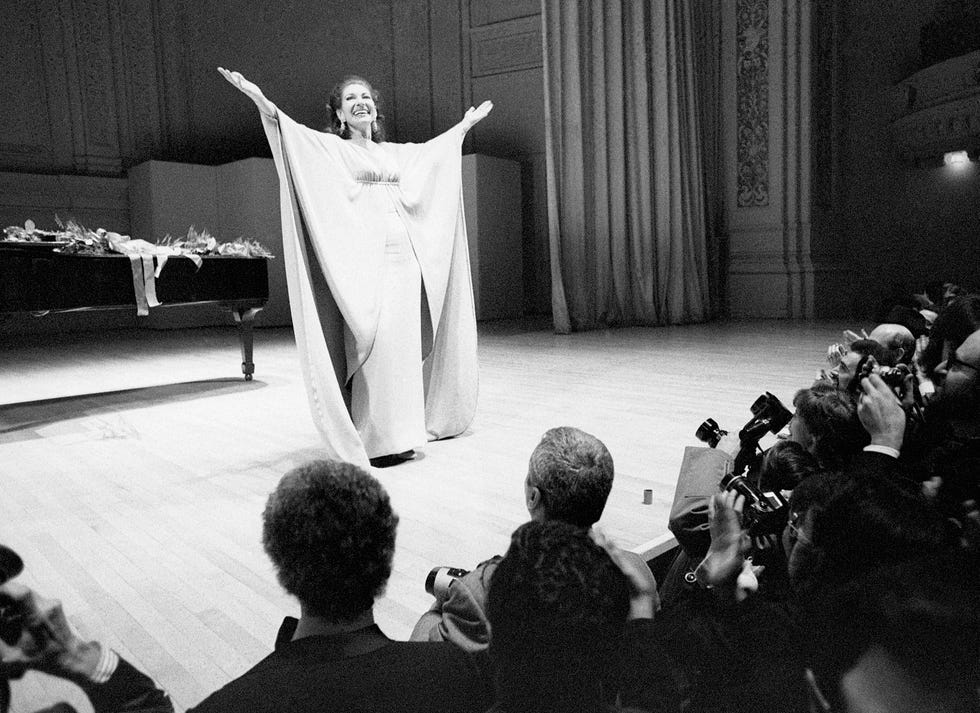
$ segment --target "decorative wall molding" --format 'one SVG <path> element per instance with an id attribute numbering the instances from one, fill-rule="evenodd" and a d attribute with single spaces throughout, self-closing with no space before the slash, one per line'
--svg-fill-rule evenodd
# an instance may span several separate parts
<path id="1" fill-rule="evenodd" d="M 471 73 L 473 77 L 478 77 L 515 71 L 543 66 L 542 39 L 541 21 L 539 17 L 530 17 L 498 23 L 491 26 L 474 29 L 470 33 Z"/>
<path id="2" fill-rule="evenodd" d="M 470 26 L 474 28 L 480 26 L 492 24 L 514 19 L 532 16 L 540 17 L 541 7 L 540 0 L 479 0 L 470 3 Z"/>
<path id="3" fill-rule="evenodd" d="M 8 51 L 17 61 L 7 61 L 0 76 L 0 88 L 6 101 L 6 118 L 0 130 L 0 169 L 120 176 L 128 166 L 150 158 L 162 158 L 190 146 L 192 133 L 187 99 L 196 29 L 188 21 L 186 3 L 158 0 L 20 0 L 4 15 Z"/>
<path id="4" fill-rule="evenodd" d="M 112 54 L 117 38 L 113 37 L 110 27 L 109 8 L 105 0 L 62 0 L 62 11 L 66 34 L 66 57 L 75 82 L 78 114 L 74 116 L 75 138 L 75 166 L 79 172 L 92 175 L 119 175 L 122 171 L 119 138 L 117 94 L 115 88 L 115 65 Z"/>
<path id="5" fill-rule="evenodd" d="M 122 167 L 129 167 L 159 154 L 162 142 L 159 77 L 157 62 L 157 34 L 154 27 L 153 0 L 110 0 L 110 23 L 113 35 L 119 39 L 113 46 L 113 60 L 118 90 L 119 143 Z"/>
<path id="6" fill-rule="evenodd" d="M 892 121 L 890 127 L 893 141 L 901 157 L 910 160 L 939 158 L 945 152 L 959 150 L 980 152 L 980 50 L 945 61 L 920 71 L 901 82 L 892 89 Z"/>
<path id="7" fill-rule="evenodd" d="M 765 206 L 769 203 L 769 0 L 738 0 L 736 7 L 736 95 L 737 117 L 737 203 L 739 207 Z"/>
<path id="8" fill-rule="evenodd" d="M 15 13 L 7 20 L 4 40 L 6 51 L 19 57 L 20 62 L 6 69 L 0 77 L 0 87 L 4 101 L 4 119 L 0 133 L 0 162 L 16 164 L 29 164 L 33 161 L 43 161 L 48 158 L 50 137 L 48 109 L 44 83 L 37 81 L 37 67 L 43 67 L 43 38 L 35 12 L 29 13 Z"/>
<path id="9" fill-rule="evenodd" d="M 394 90 L 398 132 L 394 139 L 398 141 L 424 142 L 433 136 L 433 77 L 430 69 L 432 62 L 430 16 L 430 0 L 401 0 L 392 3 L 392 26 L 397 29 L 393 34 L 394 72 Z M 460 113 L 457 106 L 453 114 Z"/>
<path id="10" fill-rule="evenodd" d="M 843 124 L 840 105 L 841 82 L 839 49 L 841 28 L 839 3 L 834 0 L 815 0 L 813 30 L 814 34 L 813 101 L 813 152 L 819 159 L 813 163 L 813 178 L 812 185 L 814 206 L 832 214 L 838 183 L 840 179 L 840 152 Z"/>

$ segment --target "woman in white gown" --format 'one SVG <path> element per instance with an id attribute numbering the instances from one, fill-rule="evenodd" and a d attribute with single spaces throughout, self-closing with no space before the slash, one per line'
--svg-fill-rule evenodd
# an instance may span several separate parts
<path id="1" fill-rule="evenodd" d="M 427 441 L 461 434 L 474 418 L 477 391 L 476 333 L 461 196 L 460 149 L 465 132 L 492 110 L 490 101 L 468 111 L 459 125 L 423 144 L 385 143 L 378 121 L 377 95 L 367 80 L 350 76 L 337 85 L 330 98 L 331 126 L 325 134 L 296 124 L 239 73 L 218 68 L 223 76 L 258 105 L 279 173 L 284 255 L 294 331 L 313 416 L 332 456 L 355 463 L 391 464 L 414 455 L 414 450 Z"/>

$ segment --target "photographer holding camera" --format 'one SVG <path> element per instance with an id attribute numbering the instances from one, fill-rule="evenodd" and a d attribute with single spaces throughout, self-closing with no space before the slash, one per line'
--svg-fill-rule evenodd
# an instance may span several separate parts
<path id="1" fill-rule="evenodd" d="M 532 453 L 524 486 L 525 505 L 533 522 L 560 521 L 588 531 L 600 518 L 613 483 L 614 470 L 612 457 L 604 444 L 597 437 L 572 427 L 557 427 L 547 431 Z M 501 559 L 497 556 L 479 564 L 471 571 L 451 580 L 444 590 L 426 588 L 437 597 L 430 610 L 422 615 L 411 636 L 412 641 L 450 641 L 469 652 L 485 651 L 490 641 L 490 631 L 486 614 L 487 593 L 493 574 Z M 633 561 L 637 569 L 645 572 L 656 589 L 652 574 L 641 556 L 625 551 L 623 556 Z M 435 577 L 434 585 L 443 577 Z"/>
<path id="2" fill-rule="evenodd" d="M 918 443 L 904 455 L 920 475 L 947 515 L 961 527 L 963 535 L 972 547 L 980 549 L 977 505 L 980 501 L 980 330 L 976 330 L 957 346 L 947 345 L 945 357 L 933 370 L 937 384 L 937 393 L 925 410 L 925 425 Z"/>
<path id="3" fill-rule="evenodd" d="M 0 547 L 0 609 L 0 710 L 7 712 L 10 700 L 9 682 L 21 678 L 28 670 L 35 670 L 74 682 L 84 691 L 97 713 L 173 713 L 173 706 L 168 696 L 147 677 L 113 651 L 97 642 L 84 642 L 71 627 L 59 601 L 47 599 L 25 586 L 7 581 L 19 574 L 23 566 L 19 557 L 10 548 Z M 65 703 L 56 710 L 69 710 Z"/>
<path id="4" fill-rule="evenodd" d="M 808 650 L 819 642 L 821 632 L 843 613 L 817 607 L 833 592 L 856 581 L 874 569 L 919 557 L 936 557 L 954 546 L 941 516 L 913 482 L 878 473 L 820 473 L 803 480 L 790 497 L 788 522 L 782 534 L 790 586 L 780 597 L 755 595 L 746 584 L 748 536 L 743 523 L 744 497 L 729 491 L 712 496 L 710 551 L 696 569 L 698 581 L 707 596 L 694 606 L 682 606 L 665 612 L 658 621 L 670 655 L 689 683 L 690 713 L 729 713 L 767 711 L 804 711 L 808 709 L 804 672 Z"/>
<path id="5" fill-rule="evenodd" d="M 821 468 L 836 468 L 859 452 L 870 440 L 859 419 L 854 398 L 828 384 L 819 383 L 809 388 L 799 390 L 794 398 L 795 413 L 791 413 L 771 394 L 765 394 L 752 405 L 753 418 L 743 427 L 735 439 L 721 430 L 716 431 L 717 438 L 706 439 L 705 426 L 714 421 L 706 421 L 698 430 L 697 436 L 713 446 L 711 450 L 689 447 L 685 451 L 677 491 L 668 526 L 693 564 L 704 556 L 710 541 L 708 525 L 709 494 L 720 487 L 740 487 L 756 510 L 773 511 L 786 508 L 778 491 L 792 488 L 792 478 L 775 472 L 770 474 L 771 497 L 753 496 L 744 491 L 744 487 L 759 487 L 759 473 L 763 455 L 759 450 L 759 441 L 767 433 L 776 433 L 788 426 L 788 440 L 796 443 L 811 454 Z M 766 534 L 781 530 L 781 523 L 773 523 L 775 529 Z"/>

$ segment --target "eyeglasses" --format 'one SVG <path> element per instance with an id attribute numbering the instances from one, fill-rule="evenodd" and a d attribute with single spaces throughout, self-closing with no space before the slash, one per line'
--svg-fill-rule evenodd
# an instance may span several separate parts
<path id="1" fill-rule="evenodd" d="M 954 351 L 948 358 L 946 362 L 947 372 L 957 367 L 964 369 L 971 369 L 975 371 L 980 371 L 980 367 L 965 362 L 958 358 Z"/>
<path id="2" fill-rule="evenodd" d="M 787 526 L 791 539 L 806 544 L 812 544 L 811 541 L 801 529 L 797 523 L 799 519 L 799 514 L 791 512 L 788 519 Z"/>

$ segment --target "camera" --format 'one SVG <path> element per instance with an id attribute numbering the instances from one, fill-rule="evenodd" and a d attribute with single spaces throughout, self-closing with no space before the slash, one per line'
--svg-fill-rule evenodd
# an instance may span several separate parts
<path id="1" fill-rule="evenodd" d="M 733 473 L 742 474 L 747 468 L 752 472 L 757 471 L 760 463 L 760 455 L 757 451 L 759 442 L 766 433 L 776 434 L 788 424 L 793 414 L 771 393 L 765 391 L 750 407 L 752 417 L 739 432 L 740 448 L 735 458 Z M 709 417 L 698 428 L 694 436 L 714 448 L 727 432 L 719 428 L 717 422 Z"/>
<path id="2" fill-rule="evenodd" d="M 697 439 L 707 444 L 712 448 L 716 448 L 722 437 L 728 434 L 728 431 L 721 429 L 715 420 L 711 418 L 707 418 L 698 428 L 695 434 Z"/>
<path id="3" fill-rule="evenodd" d="M 874 357 L 869 355 L 862 358 L 855 369 L 855 375 L 848 385 L 848 389 L 853 395 L 861 394 L 861 382 L 870 374 L 875 373 L 895 392 L 899 399 L 904 399 L 906 379 L 912 372 L 906 364 L 898 364 L 892 367 L 882 366 L 878 364 Z"/>
<path id="4" fill-rule="evenodd" d="M 725 490 L 737 492 L 745 498 L 746 504 L 742 514 L 743 525 L 752 538 L 780 534 L 785 526 L 788 515 L 788 501 L 777 491 L 764 493 L 746 474 L 728 473 L 720 480 L 720 487 Z"/>
<path id="5" fill-rule="evenodd" d="M 14 646 L 20 638 L 24 623 L 22 614 L 17 607 L 3 596 L 0 596 L 0 640 L 9 645 Z M 16 552 L 0 544 L 0 586 L 18 575 L 23 571 L 23 562 Z"/>
<path id="6" fill-rule="evenodd" d="M 425 581 L 425 591 L 437 599 L 441 600 L 446 598 L 450 586 L 452 582 L 468 574 L 469 570 L 451 567 L 444 566 L 433 568 L 428 574 Z"/>

